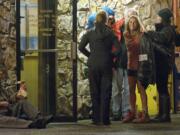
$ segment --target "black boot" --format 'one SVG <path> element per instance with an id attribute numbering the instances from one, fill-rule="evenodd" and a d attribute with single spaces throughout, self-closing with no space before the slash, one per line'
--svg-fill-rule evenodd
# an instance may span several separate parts
<path id="1" fill-rule="evenodd" d="M 53 117 L 52 115 L 48 115 L 50 116 L 40 117 L 39 117 L 32 122 L 29 126 L 29 128 L 34 128 L 41 129 L 46 128 L 46 125 L 52 121 Z"/>
<path id="2" fill-rule="evenodd" d="M 41 129 L 46 128 L 46 121 L 45 123 L 44 119 L 37 119 L 33 121 L 29 126 L 29 128 L 34 128 Z"/>
<path id="3" fill-rule="evenodd" d="M 161 113 L 158 118 L 157 118 L 152 121 L 157 122 L 171 122 L 170 113 L 170 99 L 168 95 L 164 95 L 159 97 L 160 99 L 160 104 L 159 105 L 161 106 L 159 106 L 161 110 Z"/>
<path id="4" fill-rule="evenodd" d="M 160 122 L 171 122 L 170 113 L 170 97 L 168 95 L 165 95 L 161 96 L 163 102 L 162 111 L 163 112 L 160 120 L 162 121 Z"/>
<path id="5" fill-rule="evenodd" d="M 159 119 L 161 118 L 162 114 L 162 110 L 163 102 L 161 98 L 159 96 L 159 111 L 157 115 L 158 116 L 156 116 L 151 120 L 154 122 L 159 122 L 160 120 Z"/>

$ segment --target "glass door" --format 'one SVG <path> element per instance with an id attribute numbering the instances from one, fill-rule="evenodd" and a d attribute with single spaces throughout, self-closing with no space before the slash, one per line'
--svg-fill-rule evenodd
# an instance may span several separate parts
<path id="1" fill-rule="evenodd" d="M 38 59 L 39 55 L 37 51 L 38 51 L 39 47 L 38 42 L 38 5 L 37 0 L 21 0 L 20 3 L 20 55 L 21 64 L 20 67 L 20 79 L 26 81 L 26 83 L 28 90 L 28 99 L 34 106 L 38 107 L 38 78 L 39 80 L 38 73 Z"/>
<path id="2" fill-rule="evenodd" d="M 20 27 L 20 42 L 21 46 L 20 51 L 21 58 L 20 60 L 21 66 L 20 70 L 21 72 L 20 76 L 21 80 L 25 80 L 27 85 L 28 91 L 28 100 L 34 105 L 42 112 L 45 114 L 54 114 L 56 121 L 76 121 L 77 114 L 76 109 L 77 111 L 77 80 L 76 73 L 77 75 L 76 66 L 76 48 L 74 40 L 72 40 L 72 22 L 69 22 L 68 19 L 64 22 L 58 23 L 58 21 L 67 16 L 60 16 L 57 9 L 60 4 L 60 2 L 56 0 L 21 0 L 20 7 L 20 18 L 21 22 Z M 71 31 L 68 35 L 64 33 L 63 25 L 66 23 Z M 70 16 L 72 17 L 72 13 Z M 60 30 L 62 33 L 61 35 Z"/>

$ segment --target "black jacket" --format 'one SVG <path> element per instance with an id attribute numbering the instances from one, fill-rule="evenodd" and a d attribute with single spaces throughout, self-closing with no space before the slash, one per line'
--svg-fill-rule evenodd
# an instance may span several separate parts
<path id="1" fill-rule="evenodd" d="M 150 31 L 144 34 L 141 40 L 140 47 L 140 55 L 144 55 L 144 53 L 147 57 L 147 59 L 145 60 L 139 61 L 138 78 L 138 80 L 142 83 L 145 88 L 150 84 L 155 83 L 155 75 L 158 65 L 159 65 L 164 69 L 171 71 L 172 68 L 174 63 L 174 43 L 175 31 L 173 27 L 169 25 L 165 26 L 164 26 L 158 31 Z"/>
<path id="2" fill-rule="evenodd" d="M 88 66 L 95 66 L 108 67 L 112 67 L 113 63 L 112 58 L 113 60 L 112 45 L 115 45 L 119 50 L 119 43 L 116 36 L 114 34 L 107 26 L 100 24 L 95 26 L 97 27 L 89 31 L 84 35 L 83 36 L 81 41 L 79 45 L 79 49 L 82 53 L 88 57 Z M 86 48 L 86 47 L 88 44 L 89 42 L 90 49 L 90 53 Z"/>
<path id="3" fill-rule="evenodd" d="M 144 87 L 145 88 L 150 84 L 154 84 L 155 82 L 155 62 L 154 53 L 153 49 L 154 51 L 154 46 L 152 40 L 148 35 L 148 34 L 145 33 L 142 37 L 140 41 L 140 48 L 139 63 L 138 72 L 137 77 L 138 79 Z M 141 57 L 143 58 L 140 59 L 140 57 Z"/>
<path id="4" fill-rule="evenodd" d="M 151 38 L 154 43 L 155 47 L 154 51 L 155 53 L 155 57 L 156 65 L 163 65 L 164 68 L 167 68 L 167 70 L 171 71 L 173 66 L 174 66 L 175 46 L 175 39 L 176 33 L 174 27 L 170 25 L 164 25 L 166 26 L 162 26 L 162 28 L 155 32 L 152 31 L 148 32 L 149 37 Z"/>
<path id="5" fill-rule="evenodd" d="M 120 31 L 122 35 L 121 38 L 120 43 L 120 47 L 119 54 L 118 52 L 116 58 L 117 56 L 117 58 L 115 62 L 115 66 L 117 69 L 117 67 L 125 69 L 127 69 L 127 58 L 128 60 L 127 55 L 127 48 L 125 43 L 124 34 L 123 36 L 124 30 L 124 26 L 125 28 L 124 24 L 121 28 L 120 26 Z"/>

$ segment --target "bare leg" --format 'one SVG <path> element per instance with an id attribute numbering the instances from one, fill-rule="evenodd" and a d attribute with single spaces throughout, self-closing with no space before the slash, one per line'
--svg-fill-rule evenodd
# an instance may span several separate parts
<path id="1" fill-rule="evenodd" d="M 130 100 L 131 112 L 135 114 L 136 110 L 136 96 L 135 92 L 136 86 L 136 78 L 131 76 L 128 76 L 129 85 L 130 95 Z"/>
<path id="2" fill-rule="evenodd" d="M 134 120 L 132 121 L 135 123 L 145 123 L 149 121 L 148 109 L 147 102 L 147 97 L 146 92 L 144 88 L 139 81 L 137 82 L 138 90 L 139 90 L 142 103 L 142 113 L 140 114 L 138 114 L 138 118 L 137 118 Z"/>
<path id="3" fill-rule="evenodd" d="M 147 113 L 148 113 L 147 100 L 147 96 L 146 92 L 144 88 L 139 81 L 138 81 L 137 85 L 138 83 L 137 87 L 138 85 L 138 90 L 139 90 L 142 103 L 142 110 Z"/>
<path id="4" fill-rule="evenodd" d="M 130 93 L 130 100 L 129 98 L 130 102 L 131 111 L 124 117 L 123 122 L 124 123 L 130 122 L 135 118 L 136 108 L 136 96 L 135 92 L 136 86 L 136 78 L 132 76 L 128 76 L 129 87 Z"/>

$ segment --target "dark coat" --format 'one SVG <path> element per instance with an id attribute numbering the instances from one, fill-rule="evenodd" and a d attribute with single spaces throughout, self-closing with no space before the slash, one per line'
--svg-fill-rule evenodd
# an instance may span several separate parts
<path id="1" fill-rule="evenodd" d="M 121 50 L 119 54 L 117 59 L 117 63 L 118 67 L 125 69 L 127 69 L 127 60 L 128 62 L 127 54 L 127 50 L 124 38 L 123 36 L 122 39 L 120 43 L 121 43 Z"/>
<path id="2" fill-rule="evenodd" d="M 156 83 L 155 82 L 155 76 L 157 64 L 162 66 L 169 71 L 171 71 L 174 64 L 174 41 L 175 31 L 173 27 L 169 25 L 168 26 L 164 26 L 161 30 L 154 32 L 156 31 L 150 31 L 144 34 L 141 40 L 140 47 L 140 52 L 141 56 L 142 54 L 148 59 L 140 60 L 139 63 L 138 76 L 138 80 L 142 83 L 145 88 L 150 84 Z"/>
<path id="3" fill-rule="evenodd" d="M 120 49 L 118 54 L 117 52 L 117 60 L 115 62 L 116 67 L 123 68 L 123 69 L 127 69 L 127 58 L 128 60 L 127 55 L 127 50 L 124 37 L 123 35 L 124 29 L 125 26 L 123 24 L 120 28 L 121 36 L 120 45 Z"/>
<path id="4" fill-rule="evenodd" d="M 96 28 L 93 29 L 89 31 L 84 35 L 83 36 L 79 46 L 79 50 L 85 55 L 88 57 L 88 66 L 92 66 L 96 67 L 100 66 L 101 67 L 112 67 L 113 63 L 113 54 L 111 50 L 112 50 L 112 45 L 114 45 L 118 48 L 119 47 L 119 43 L 116 36 L 114 35 L 113 31 L 110 30 L 107 26 L 103 25 L 97 25 Z M 86 48 L 86 47 L 88 44 L 89 42 L 90 48 L 90 53 Z"/>
<path id="5" fill-rule="evenodd" d="M 156 83 L 155 82 L 155 65 L 154 50 L 153 52 L 154 48 L 153 43 L 150 37 L 146 34 L 144 34 L 141 39 L 140 44 L 140 55 L 138 56 L 142 56 L 142 60 L 139 60 L 138 74 L 137 75 L 138 79 L 145 88 L 150 84 Z"/>
<path id="6" fill-rule="evenodd" d="M 155 48 L 154 50 L 155 54 L 155 58 L 156 64 L 164 65 L 163 66 L 165 69 L 166 67 L 168 71 L 171 71 L 174 65 L 175 47 L 175 38 L 176 34 L 175 29 L 173 26 L 169 25 L 163 25 L 161 29 L 155 32 L 152 31 L 148 32 L 149 37 L 153 40 L 151 41 L 154 42 L 154 46 Z"/>

